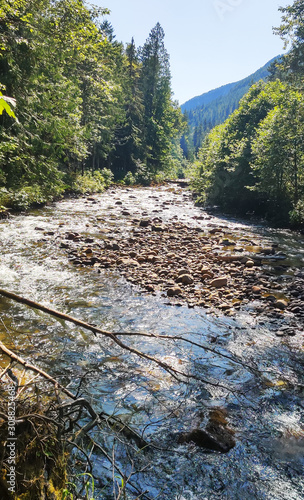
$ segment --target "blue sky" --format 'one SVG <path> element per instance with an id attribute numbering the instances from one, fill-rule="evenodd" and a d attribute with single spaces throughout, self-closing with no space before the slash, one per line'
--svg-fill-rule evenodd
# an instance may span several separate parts
<path id="1" fill-rule="evenodd" d="M 273 34 L 272 27 L 280 25 L 281 15 L 277 8 L 292 4 L 293 0 L 162 0 L 90 0 L 94 4 L 111 9 L 111 14 L 107 18 L 113 25 L 117 40 L 126 43 L 133 37 L 137 46 L 142 46 L 156 23 L 160 22 L 165 32 L 165 46 L 169 53 L 174 97 L 180 104 L 193 97 L 225 84 L 239 80 L 254 72 L 275 56 L 283 52 L 283 43 L 279 36 Z"/>

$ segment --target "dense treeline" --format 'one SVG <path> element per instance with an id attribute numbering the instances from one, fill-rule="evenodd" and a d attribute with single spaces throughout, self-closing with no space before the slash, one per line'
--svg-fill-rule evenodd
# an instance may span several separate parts
<path id="1" fill-rule="evenodd" d="M 184 124 L 181 112 L 172 99 L 169 59 L 164 44 L 164 31 L 158 23 L 141 49 L 136 48 L 133 40 L 126 48 L 116 41 L 111 24 L 102 17 L 109 11 L 85 5 L 84 0 L 3 0 L 0 9 L 0 92 L 16 99 L 16 120 L 3 112 L 0 123 L 0 205 L 25 206 L 34 202 L 43 202 L 69 189 L 81 191 L 89 188 L 100 189 L 109 181 L 113 173 L 118 179 L 127 176 L 127 181 L 148 181 L 177 167 L 182 155 L 177 145 Z"/>
<path id="2" fill-rule="evenodd" d="M 195 184 L 202 201 L 241 213 L 249 211 L 275 220 L 280 224 L 290 223 L 296 226 L 304 226 L 304 88 L 303 84 L 304 24 L 304 0 L 296 0 L 292 6 L 280 9 L 283 14 L 282 25 L 275 30 L 287 43 L 291 42 L 291 49 L 276 67 L 272 69 L 272 79 L 266 83 L 262 81 L 252 86 L 240 102 L 239 108 L 221 125 L 214 128 L 206 138 L 199 152 L 196 164 Z"/>

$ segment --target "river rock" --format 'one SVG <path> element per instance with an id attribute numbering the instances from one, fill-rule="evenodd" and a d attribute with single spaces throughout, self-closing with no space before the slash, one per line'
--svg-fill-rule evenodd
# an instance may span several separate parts
<path id="1" fill-rule="evenodd" d="M 286 309 L 288 305 L 288 302 L 286 300 L 280 299 L 278 300 L 274 303 L 274 305 L 275 307 L 282 310 Z"/>
<path id="2" fill-rule="evenodd" d="M 152 222 L 148 219 L 141 219 L 139 223 L 139 226 L 142 227 L 148 227 L 151 223 Z"/>
<path id="3" fill-rule="evenodd" d="M 227 286 L 228 281 L 227 277 L 218 277 L 211 281 L 210 286 L 217 288 L 219 288 Z"/>
<path id="4" fill-rule="evenodd" d="M 219 425 L 209 424 L 207 425 L 206 430 L 200 429 L 195 429 L 191 431 L 186 433 L 182 433 L 178 440 L 179 443 L 194 443 L 198 446 L 209 450 L 218 451 L 222 453 L 226 453 L 236 445 L 235 440 L 231 431 L 223 426 Z"/>
<path id="5" fill-rule="evenodd" d="M 155 225 L 153 224 L 151 229 L 153 230 L 151 231 L 159 232 L 163 232 L 164 230 L 164 226 L 160 225 Z"/>
<path id="6" fill-rule="evenodd" d="M 255 262 L 253 260 L 249 259 L 245 262 L 245 266 L 248 268 L 253 268 L 255 264 Z"/>
<path id="7" fill-rule="evenodd" d="M 179 276 L 177 280 L 175 281 L 180 282 L 183 284 L 186 285 L 192 284 L 194 281 L 193 277 L 191 275 L 187 274 L 182 274 L 184 275 Z"/>
<path id="8" fill-rule="evenodd" d="M 180 276 L 190 274 L 189 271 L 189 269 L 182 269 L 178 272 L 178 276 Z"/>
<path id="9" fill-rule="evenodd" d="M 177 286 L 173 287 L 172 287 L 167 290 L 167 296 L 169 297 L 173 297 L 181 294 L 182 292 L 181 288 Z"/>
<path id="10" fill-rule="evenodd" d="M 123 265 L 127 267 L 134 266 L 136 267 L 140 265 L 139 264 L 136 260 L 132 259 L 124 258 L 120 258 L 122 259 L 118 259 L 117 262 L 118 265 Z"/>

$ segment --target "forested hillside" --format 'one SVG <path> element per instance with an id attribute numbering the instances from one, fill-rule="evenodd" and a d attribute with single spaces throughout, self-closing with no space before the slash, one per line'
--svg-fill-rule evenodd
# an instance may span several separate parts
<path id="1" fill-rule="evenodd" d="M 274 58 L 254 73 L 239 81 L 225 85 L 193 98 L 182 105 L 181 109 L 187 119 L 189 128 L 182 140 L 182 146 L 186 155 L 192 152 L 197 152 L 201 146 L 204 138 L 209 131 L 217 125 L 223 123 L 238 106 L 241 98 L 245 95 L 253 84 L 261 80 L 266 80 L 269 75 L 269 70 L 278 58 Z"/>
<path id="2" fill-rule="evenodd" d="M 3 0 L 0 9 L 0 91 L 5 95 L 16 100 L 15 119 L 7 113 L 14 101 L 6 99 L 0 123 L 0 205 L 22 208 L 34 203 L 41 203 L 60 195 L 67 190 L 81 192 L 90 189 L 101 190 L 115 174 L 117 180 L 127 176 L 126 181 L 148 182 L 153 178 L 161 177 L 176 168 L 181 158 L 179 140 L 183 125 L 181 111 L 171 98 L 171 80 L 168 54 L 164 45 L 164 32 L 159 23 L 154 27 L 142 48 L 136 48 L 133 39 L 126 47 L 116 41 L 113 26 L 102 17 L 109 11 L 90 6 L 81 0 Z"/>
<path id="3" fill-rule="evenodd" d="M 304 0 L 296 0 L 292 6 L 280 9 L 283 14 L 282 25 L 275 30 L 286 42 L 291 44 L 291 48 L 273 73 L 272 80 L 267 83 L 261 81 L 251 87 L 249 91 L 242 99 L 239 107 L 224 123 L 214 128 L 206 138 L 199 152 L 196 164 L 196 187 L 200 194 L 201 200 L 242 214 L 248 211 L 274 219 L 279 225 L 290 224 L 300 227 L 304 225 L 304 92 L 303 82 L 304 24 Z"/>

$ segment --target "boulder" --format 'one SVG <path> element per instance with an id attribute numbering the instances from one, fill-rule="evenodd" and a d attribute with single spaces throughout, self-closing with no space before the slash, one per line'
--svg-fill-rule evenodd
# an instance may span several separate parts
<path id="1" fill-rule="evenodd" d="M 167 296 L 169 297 L 173 297 L 181 294 L 182 292 L 181 288 L 177 286 L 173 287 L 172 287 L 167 290 Z"/>
<path id="2" fill-rule="evenodd" d="M 287 308 L 288 304 L 288 302 L 287 301 L 283 299 L 280 299 L 276 301 L 274 305 L 275 305 L 276 308 L 283 310 Z"/>
<path id="3" fill-rule="evenodd" d="M 183 433 L 179 436 L 178 443 L 188 443 L 192 442 L 201 447 L 211 450 L 218 451 L 222 453 L 226 453 L 235 446 L 234 431 L 228 427 L 228 423 L 226 417 L 227 415 L 225 410 L 219 409 L 215 409 L 210 412 L 209 419 L 205 429 L 197 428 L 188 432 Z"/>
<path id="4" fill-rule="evenodd" d="M 210 286 L 217 288 L 219 288 L 227 286 L 228 281 L 227 277 L 218 277 L 211 281 Z"/>
<path id="5" fill-rule="evenodd" d="M 236 443 L 231 431 L 223 426 L 213 426 L 209 429 L 207 425 L 206 430 L 200 429 L 195 429 L 187 433 L 182 433 L 178 440 L 179 443 L 193 443 L 200 447 L 205 448 L 209 450 L 218 451 L 222 453 L 227 453 L 230 449 L 234 447 Z"/>
<path id="6" fill-rule="evenodd" d="M 152 222 L 148 219 L 141 219 L 139 223 L 139 226 L 142 227 L 148 227 L 151 223 Z"/>
<path id="7" fill-rule="evenodd" d="M 193 277 L 191 275 L 187 274 L 184 274 L 178 277 L 177 282 L 181 282 L 182 284 L 187 285 L 192 284 L 194 281 Z"/>

